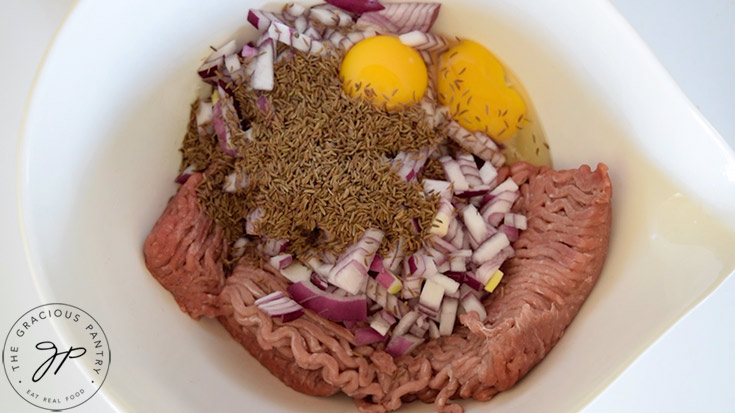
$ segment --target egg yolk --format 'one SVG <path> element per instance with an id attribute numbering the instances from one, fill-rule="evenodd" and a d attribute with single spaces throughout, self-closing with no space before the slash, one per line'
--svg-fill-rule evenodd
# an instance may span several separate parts
<path id="1" fill-rule="evenodd" d="M 416 102 L 422 98 L 426 90 L 428 78 L 426 66 L 420 54 L 414 49 L 401 43 L 397 38 L 389 36 L 375 36 L 361 41 L 354 45 L 345 56 L 341 65 L 340 76 L 343 82 L 345 91 L 350 97 L 361 96 L 378 105 L 384 104 L 388 108 L 394 108 Z"/>
<path id="2" fill-rule="evenodd" d="M 498 141 L 504 141 L 512 137 L 524 120 L 526 106 L 518 93 L 506 84 L 504 69 L 496 58 L 483 46 L 473 41 L 463 40 L 442 55 L 439 64 L 438 84 L 439 102 L 449 108 L 452 118 L 469 131 L 481 131 Z"/>

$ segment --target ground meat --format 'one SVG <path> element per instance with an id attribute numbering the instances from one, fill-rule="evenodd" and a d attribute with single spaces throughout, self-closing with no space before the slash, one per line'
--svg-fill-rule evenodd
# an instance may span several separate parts
<path id="1" fill-rule="evenodd" d="M 314 395 L 330 395 L 340 390 L 354 398 L 360 411 L 380 412 L 398 409 L 402 403 L 417 400 L 434 403 L 440 412 L 458 412 L 463 409 L 449 400 L 460 398 L 488 399 L 512 386 L 546 355 L 560 338 L 596 282 L 607 251 L 611 219 L 611 187 L 605 164 L 592 171 L 587 165 L 575 170 L 557 171 L 524 163 L 500 170 L 499 177 L 511 176 L 521 187 L 521 197 L 513 209 L 528 216 L 528 227 L 514 244 L 516 255 L 502 267 L 506 274 L 498 291 L 485 301 L 489 319 L 480 321 L 475 312 L 462 315 L 453 335 L 426 342 L 410 355 L 394 359 L 384 351 L 383 345 L 355 347 L 352 332 L 307 310 L 302 318 L 286 323 L 269 317 L 253 304 L 254 300 L 273 291 L 286 289 L 287 281 L 268 268 L 260 269 L 242 260 L 225 282 L 221 264 L 225 247 L 221 240 L 221 232 L 189 202 L 198 177 L 194 175 L 172 200 L 149 236 L 144 250 L 149 271 L 172 293 L 183 310 L 194 316 L 217 316 L 230 333 L 255 357 L 286 384 L 301 392 Z"/>

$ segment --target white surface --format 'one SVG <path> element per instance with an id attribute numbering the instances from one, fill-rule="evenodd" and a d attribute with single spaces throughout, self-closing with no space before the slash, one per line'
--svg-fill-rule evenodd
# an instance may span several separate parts
<path id="1" fill-rule="evenodd" d="M 589 408 L 593 411 L 610 411 L 625 407 L 646 410 L 668 411 L 706 406 L 712 411 L 724 411 L 733 406 L 732 392 L 726 391 L 726 383 L 733 382 L 733 332 L 722 326 L 733 325 L 732 297 L 733 283 L 732 277 L 711 297 L 662 339 L 595 402 Z M 48 41 L 53 25 L 60 19 L 63 2 L 28 1 L 12 13 L 4 13 L 0 19 L 0 46 L 4 56 L 11 56 L 16 65 L 6 65 L 4 78 L 13 80 L 2 84 L 8 92 L 2 105 L 3 135 L 1 156 L 4 176 L 15 176 L 16 137 L 23 105 L 35 65 L 40 57 L 44 43 Z M 27 274 L 21 246 L 12 244 L 6 252 L 10 252 L 8 259 L 3 261 L 2 274 L 8 288 L 2 289 L 3 310 L 0 315 L 0 327 L 10 325 L 18 315 L 39 302 L 28 279 L 19 275 Z M 3 186 L 1 200 L 3 230 L 16 231 L 17 210 L 14 187 Z M 0 384 L 0 400 L 14 409 L 26 409 L 25 403 L 16 396 L 6 384 Z M 85 405 L 86 411 L 98 411 L 103 399 L 98 395 Z M 661 14 L 666 7 L 658 10 L 655 18 L 658 23 L 666 16 Z M 733 107 L 733 96 L 729 95 L 730 102 L 724 101 L 720 107 Z M 22 43 L 14 41 L 20 33 L 28 33 Z M 721 48 L 727 49 L 726 38 Z M 724 4 L 732 10 L 732 2 Z"/>

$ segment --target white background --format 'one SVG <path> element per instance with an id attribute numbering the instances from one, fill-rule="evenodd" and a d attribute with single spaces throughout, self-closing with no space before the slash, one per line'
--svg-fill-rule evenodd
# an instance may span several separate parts
<path id="1" fill-rule="evenodd" d="M 735 280 L 731 276 L 708 298 L 680 321 L 648 350 L 586 409 L 591 412 L 635 411 L 656 412 L 687 412 L 692 411 L 735 412 Z M 731 146 L 735 148 L 735 0 L 678 1 L 656 0 L 612 0 L 657 56 L 689 97 Z M 73 4 L 71 0 L 3 0 L 0 6 L 0 85 L 0 176 L 16 176 L 17 146 L 25 106 L 37 68 L 54 33 Z M 25 263 L 22 245 L 3 245 L 3 257 L 12 257 L 0 263 L 0 332 L 7 330 L 21 313 L 40 303 L 31 280 L 17 277 Z M 0 232 L 18 232 L 15 186 L 0 187 Z M 0 378 L 0 411 L 41 411 L 28 405 L 14 393 L 5 379 Z M 99 395 L 75 411 L 100 411 L 107 405 Z M 94 62 L 89 62 L 89 70 L 94 70 Z"/>

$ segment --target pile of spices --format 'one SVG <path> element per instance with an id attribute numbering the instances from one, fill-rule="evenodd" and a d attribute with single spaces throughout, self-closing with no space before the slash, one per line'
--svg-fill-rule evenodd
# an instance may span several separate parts
<path id="1" fill-rule="evenodd" d="M 317 56 L 294 52 L 291 58 L 281 60 L 274 67 L 274 89 L 268 92 L 250 91 L 246 83 L 226 85 L 233 91 L 236 106 L 243 120 L 230 142 L 238 152 L 234 158 L 217 149 L 216 136 L 209 139 L 199 137 L 194 118 L 183 144 L 183 165 L 209 165 L 198 193 L 201 208 L 222 227 L 231 242 L 245 233 L 247 215 L 258 208 L 260 219 L 250 224 L 254 233 L 268 238 L 289 240 L 289 253 L 304 254 L 310 251 L 339 253 L 358 239 L 367 228 L 378 228 L 385 232 L 387 241 L 382 244 L 382 253 L 403 238 L 407 254 L 417 250 L 426 236 L 436 211 L 436 197 L 425 195 L 417 179 L 408 184 L 396 174 L 390 163 L 398 152 L 416 153 L 428 147 L 433 148 L 446 136 L 441 127 L 435 129 L 427 122 L 425 113 L 418 104 L 394 110 L 377 107 L 363 100 L 351 98 L 345 95 L 339 75 L 341 57 L 333 55 Z M 224 191 L 234 173 L 237 178 L 237 191 Z"/>

